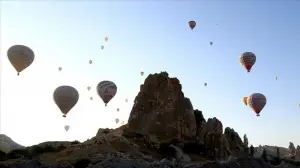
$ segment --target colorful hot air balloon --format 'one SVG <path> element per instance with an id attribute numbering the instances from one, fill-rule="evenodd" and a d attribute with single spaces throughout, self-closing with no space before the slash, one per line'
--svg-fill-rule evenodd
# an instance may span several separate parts
<path id="1" fill-rule="evenodd" d="M 116 95 L 117 91 L 117 87 L 115 83 L 111 81 L 101 81 L 97 86 L 97 92 L 98 94 L 105 104 L 106 107 L 107 105 L 107 103 Z"/>
<path id="2" fill-rule="evenodd" d="M 89 60 L 89 64 L 92 64 L 93 61 L 91 60 Z"/>
<path id="3" fill-rule="evenodd" d="M 62 67 L 59 67 L 58 70 L 61 71 L 62 69 Z"/>
<path id="4" fill-rule="evenodd" d="M 213 45 L 213 42 L 210 42 L 210 45 Z"/>
<path id="5" fill-rule="evenodd" d="M 204 83 L 205 88 L 207 85 L 207 83 Z"/>
<path id="6" fill-rule="evenodd" d="M 75 106 L 79 99 L 79 94 L 77 90 L 74 87 L 70 86 L 58 86 L 60 87 L 56 88 L 53 94 L 53 97 L 56 104 L 63 114 L 63 117 L 66 117 L 67 113 Z"/>
<path id="7" fill-rule="evenodd" d="M 65 125 L 64 127 L 66 131 L 68 131 L 70 127 L 69 125 Z"/>
<path id="8" fill-rule="evenodd" d="M 116 117 L 115 121 L 118 125 L 119 122 L 119 119 L 117 118 Z"/>
<path id="9" fill-rule="evenodd" d="M 141 73 L 140 71 L 140 75 L 143 76 L 144 74 L 143 70 Z"/>
<path id="10" fill-rule="evenodd" d="M 104 38 L 106 42 L 108 41 L 108 37 L 107 36 Z"/>
<path id="11" fill-rule="evenodd" d="M 12 46 L 8 49 L 7 54 L 8 58 L 10 62 L 17 72 L 18 73 L 17 75 L 32 64 L 35 56 L 33 51 L 28 47 L 23 45 L 16 45 Z"/>
<path id="12" fill-rule="evenodd" d="M 253 65 L 255 64 L 256 60 L 256 55 L 254 53 L 250 52 L 244 52 L 240 57 L 239 59 L 240 63 L 247 71 L 248 72 L 250 72 Z"/>
<path id="13" fill-rule="evenodd" d="M 242 102 L 247 106 L 247 102 L 248 96 L 246 96 L 242 98 Z"/>
<path id="14" fill-rule="evenodd" d="M 88 85 L 87 90 L 90 91 L 91 87 L 89 86 Z"/>
<path id="15" fill-rule="evenodd" d="M 101 49 L 103 50 L 104 49 L 104 45 L 101 45 Z"/>
<path id="16" fill-rule="evenodd" d="M 196 22 L 192 20 L 191 22 L 190 20 L 188 24 L 192 31 L 196 26 Z"/>
<path id="17" fill-rule="evenodd" d="M 118 113 L 119 112 L 119 108 L 117 108 Z"/>
<path id="18" fill-rule="evenodd" d="M 265 107 L 267 100 L 265 96 L 263 94 L 259 93 L 254 93 L 248 97 L 247 102 L 248 106 L 257 114 L 258 117 L 259 115 L 259 114 L 264 107 Z"/>

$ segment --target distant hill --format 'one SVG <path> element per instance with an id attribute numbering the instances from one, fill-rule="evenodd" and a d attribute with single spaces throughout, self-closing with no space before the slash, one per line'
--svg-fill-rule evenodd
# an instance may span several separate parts
<path id="1" fill-rule="evenodd" d="M 255 151 L 254 156 L 256 157 L 260 157 L 262 153 L 263 149 L 265 149 L 267 153 L 268 154 L 276 157 L 277 153 L 277 148 L 276 146 L 263 145 L 265 146 L 261 146 L 261 148 L 259 147 L 255 147 Z M 289 150 L 287 148 L 283 147 L 278 147 L 279 149 L 280 155 L 282 157 L 287 153 L 288 153 Z"/>
<path id="2" fill-rule="evenodd" d="M 9 144 L 10 148 L 10 150 L 19 149 L 25 148 L 25 147 L 15 142 L 9 137 L 4 134 L 0 134 L 0 141 L 7 142 L 5 143 Z"/>

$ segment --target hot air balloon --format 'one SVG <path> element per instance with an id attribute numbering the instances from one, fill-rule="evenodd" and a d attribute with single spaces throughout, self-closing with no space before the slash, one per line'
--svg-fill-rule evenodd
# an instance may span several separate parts
<path id="1" fill-rule="evenodd" d="M 125 99 L 126 104 L 128 101 L 128 99 Z"/>
<path id="2" fill-rule="evenodd" d="M 7 54 L 8 58 L 10 62 L 17 72 L 17 75 L 32 64 L 35 56 L 33 51 L 28 47 L 23 45 L 15 45 L 13 46 L 12 46 L 8 49 Z"/>
<path id="3" fill-rule="evenodd" d="M 210 42 L 210 45 L 213 45 L 213 42 Z"/>
<path id="4" fill-rule="evenodd" d="M 70 127 L 69 125 L 65 125 L 64 127 L 66 131 L 68 131 Z"/>
<path id="5" fill-rule="evenodd" d="M 246 96 L 242 98 L 242 102 L 247 106 L 247 102 L 248 96 Z"/>
<path id="6" fill-rule="evenodd" d="M 259 115 L 259 114 L 264 107 L 265 107 L 267 100 L 265 96 L 263 94 L 259 93 L 254 93 L 248 97 L 247 102 L 248 106 L 257 114 L 258 117 Z"/>
<path id="7" fill-rule="evenodd" d="M 140 71 L 141 76 L 145 75 L 144 74 L 143 70 L 141 73 Z"/>
<path id="8" fill-rule="evenodd" d="M 101 49 L 103 50 L 104 49 L 104 45 L 101 45 Z"/>
<path id="9" fill-rule="evenodd" d="M 250 72 L 253 65 L 255 64 L 256 60 L 256 55 L 254 53 L 250 52 L 244 52 L 240 57 L 239 59 L 240 63 L 247 71 L 248 72 Z"/>
<path id="10" fill-rule="evenodd" d="M 93 100 L 93 97 L 90 97 L 90 100 Z"/>
<path id="11" fill-rule="evenodd" d="M 4 141 L 0 141 L 0 151 L 1 151 L 7 154 L 8 153 L 10 152 L 10 145 Z"/>
<path id="12" fill-rule="evenodd" d="M 204 83 L 205 88 L 207 85 L 207 83 Z"/>
<path id="13" fill-rule="evenodd" d="M 119 108 L 117 108 L 118 113 L 119 112 Z"/>
<path id="14" fill-rule="evenodd" d="M 88 92 L 91 88 L 89 85 L 87 88 Z"/>
<path id="15" fill-rule="evenodd" d="M 115 83 L 111 81 L 108 81 L 104 80 L 106 81 L 101 81 L 97 86 L 97 92 L 98 94 L 105 104 L 106 107 L 107 105 L 107 103 L 116 95 L 117 91 L 117 87 Z"/>
<path id="16" fill-rule="evenodd" d="M 62 69 L 62 67 L 59 67 L 58 70 L 61 71 Z"/>
<path id="17" fill-rule="evenodd" d="M 196 22 L 192 20 L 191 22 L 190 20 L 188 24 L 192 31 L 196 26 Z"/>
<path id="18" fill-rule="evenodd" d="M 275 80 L 279 79 L 277 78 L 279 77 L 275 76 Z"/>
<path id="19" fill-rule="evenodd" d="M 106 42 L 108 41 L 108 37 L 107 36 L 104 38 Z"/>
<path id="20" fill-rule="evenodd" d="M 119 119 L 117 118 L 116 117 L 115 121 L 118 125 L 119 122 Z"/>
<path id="21" fill-rule="evenodd" d="M 92 60 L 89 60 L 89 64 L 92 64 Z"/>
<path id="22" fill-rule="evenodd" d="M 73 87 L 72 86 L 68 86 L 64 85 L 66 86 L 60 86 L 54 90 L 53 96 L 55 103 L 61 111 L 63 113 L 63 117 L 66 117 L 67 113 L 75 106 L 79 99 L 79 94 L 77 90 Z"/>

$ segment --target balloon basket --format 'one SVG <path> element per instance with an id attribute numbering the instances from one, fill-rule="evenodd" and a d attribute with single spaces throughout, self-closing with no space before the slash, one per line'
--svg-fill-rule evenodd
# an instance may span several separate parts
<path id="1" fill-rule="evenodd" d="M 257 114 L 256 117 L 257 115 L 257 117 L 261 115 Z"/>
<path id="2" fill-rule="evenodd" d="M 63 117 L 66 117 L 66 115 L 63 115 Z"/>

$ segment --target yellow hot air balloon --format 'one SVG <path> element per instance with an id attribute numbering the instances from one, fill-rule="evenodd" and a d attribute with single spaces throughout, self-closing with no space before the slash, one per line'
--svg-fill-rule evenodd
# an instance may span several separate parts
<path id="1" fill-rule="evenodd" d="M 33 63 L 34 59 L 35 56 L 33 51 L 28 47 L 23 45 L 16 45 L 12 46 L 8 49 L 7 54 L 8 58 L 10 62 L 13 66 L 17 72 L 18 74 L 28 67 Z"/>
<path id="2" fill-rule="evenodd" d="M 58 86 L 60 87 L 56 88 L 53 94 L 53 96 L 55 103 L 59 108 L 63 114 L 63 117 L 66 117 L 67 113 L 75 106 L 79 99 L 79 95 L 78 91 L 74 88 L 70 86 Z"/>
<path id="3" fill-rule="evenodd" d="M 247 106 L 247 102 L 248 96 L 246 96 L 242 98 L 242 102 Z"/>

